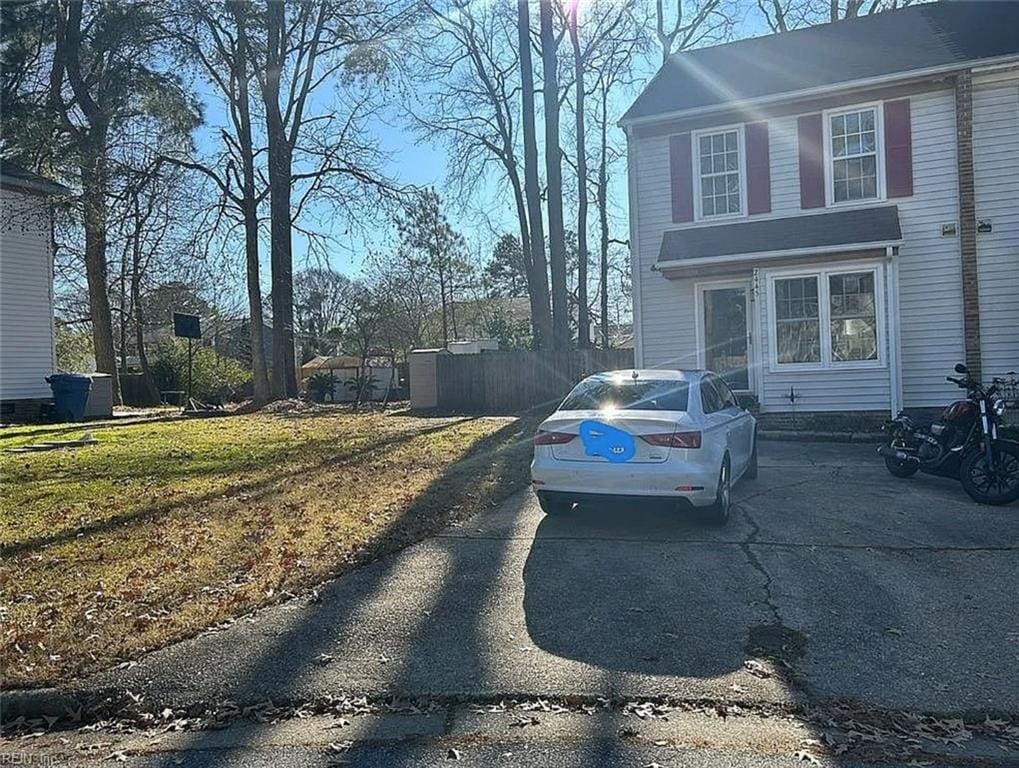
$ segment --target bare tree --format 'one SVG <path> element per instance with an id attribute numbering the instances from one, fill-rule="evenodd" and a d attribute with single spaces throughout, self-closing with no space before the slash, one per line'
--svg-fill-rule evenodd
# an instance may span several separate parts
<path id="1" fill-rule="evenodd" d="M 182 160 L 178 157 L 170 160 L 204 174 L 215 182 L 222 195 L 223 213 L 232 213 L 243 223 L 245 260 L 254 402 L 260 405 L 269 401 L 268 369 L 265 352 L 260 273 L 258 208 L 268 190 L 256 177 L 254 143 L 249 88 L 252 75 L 248 54 L 249 9 L 246 3 L 234 0 L 221 4 L 211 4 L 205 0 L 191 0 L 178 16 L 173 32 L 183 48 L 184 57 L 198 62 L 206 80 L 215 88 L 227 109 L 232 131 L 221 129 L 220 135 L 225 163 L 214 163 Z"/>
<path id="2" fill-rule="evenodd" d="M 905 7 L 924 0 L 757 0 L 757 7 L 772 32 L 779 33 L 810 25 L 833 22 Z"/>
<path id="3" fill-rule="evenodd" d="M 383 45 L 408 18 L 410 12 L 403 5 L 379 4 L 350 0 L 305 0 L 295 3 L 271 0 L 265 9 L 265 42 L 249 39 L 248 51 L 261 92 L 268 154 L 274 362 L 272 387 L 276 396 L 296 397 L 297 387 L 294 339 L 292 238 L 294 223 L 310 196 L 325 191 L 328 177 L 339 176 L 349 180 L 357 187 L 369 187 L 384 195 L 395 193 L 394 187 L 363 154 L 364 143 L 350 144 L 357 132 L 363 101 L 358 101 L 344 119 L 334 107 L 313 113 L 314 96 L 324 84 L 342 85 L 345 78 L 382 76 L 387 64 Z M 311 180 L 307 189 L 294 207 L 294 188 L 297 183 Z M 327 183 L 333 200 L 339 197 L 337 184 Z"/>
<path id="4" fill-rule="evenodd" d="M 529 0 L 518 0 L 517 38 L 521 77 L 522 124 L 524 153 L 525 196 L 531 231 L 530 242 L 524 245 L 525 252 L 530 251 L 532 296 L 537 292 L 537 297 L 532 299 L 532 319 L 536 300 L 540 303 L 541 323 L 534 323 L 535 345 L 539 349 L 551 341 L 553 335 L 547 278 L 547 264 L 539 185 L 533 66 L 531 51 Z"/>
<path id="5" fill-rule="evenodd" d="M 560 113 L 558 63 L 558 49 L 562 35 L 556 33 L 553 25 L 554 15 L 552 0 L 539 0 L 539 23 L 543 76 L 543 94 L 545 136 L 546 196 L 548 216 L 549 261 L 551 282 L 553 345 L 557 349 L 567 349 L 570 343 L 564 220 L 563 209 L 562 166 L 559 117 Z"/>
<path id="6" fill-rule="evenodd" d="M 508 9 L 498 5 L 477 7 L 462 0 L 452 0 L 450 7 L 428 4 L 430 23 L 415 54 L 421 75 L 435 91 L 426 108 L 411 109 L 412 117 L 425 136 L 440 139 L 448 150 L 449 175 L 461 199 L 469 199 L 482 179 L 490 178 L 492 169 L 509 183 L 527 264 L 526 273 L 534 338 L 550 339 L 551 322 L 541 209 L 535 179 L 535 210 L 530 209 L 531 200 L 521 173 L 518 147 L 521 116 L 526 127 L 527 113 L 521 114 L 515 98 L 517 83 L 517 49 L 509 42 L 516 23 Z M 530 124 L 534 123 L 532 86 Z M 536 149 L 533 158 L 536 172 Z"/>
<path id="7" fill-rule="evenodd" d="M 79 0 L 58 0 L 54 4 L 56 33 L 49 76 L 48 106 L 59 120 L 60 130 L 74 151 L 80 171 L 82 215 L 85 241 L 84 253 L 94 347 L 98 371 L 112 374 L 114 403 L 121 403 L 108 289 L 107 228 L 111 141 L 122 126 L 147 111 L 187 131 L 194 122 L 193 107 L 176 78 L 153 67 L 162 43 L 161 26 L 151 7 L 143 4 L 109 5 Z"/>
<path id="8" fill-rule="evenodd" d="M 671 11 L 666 7 L 665 0 L 655 0 L 655 32 L 661 51 L 661 64 L 665 65 L 672 53 L 697 46 L 705 42 L 721 40 L 732 31 L 734 13 L 720 0 L 672 0 L 673 4 Z"/>

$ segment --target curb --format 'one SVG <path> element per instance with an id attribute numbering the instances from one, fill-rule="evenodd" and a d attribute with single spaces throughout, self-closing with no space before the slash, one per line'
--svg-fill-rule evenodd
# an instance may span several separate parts
<path id="1" fill-rule="evenodd" d="M 56 688 L 42 688 L 38 689 L 5 691 L 0 696 L 0 721 L 7 723 L 18 718 L 33 719 L 49 717 L 61 717 L 79 710 L 83 705 L 84 697 Z"/>
<path id="2" fill-rule="evenodd" d="M 771 430 L 758 430 L 758 436 L 764 440 L 799 442 L 857 443 L 874 444 L 884 442 L 886 438 L 883 433 L 861 432 L 831 432 L 809 431 Z"/>

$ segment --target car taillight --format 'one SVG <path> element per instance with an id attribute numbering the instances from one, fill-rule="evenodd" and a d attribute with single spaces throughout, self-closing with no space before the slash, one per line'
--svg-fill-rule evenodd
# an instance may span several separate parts
<path id="1" fill-rule="evenodd" d="M 642 435 L 642 439 L 651 444 L 656 446 L 677 448 L 696 449 L 701 447 L 701 433 L 698 431 L 682 432 Z"/>
<path id="2" fill-rule="evenodd" d="M 548 431 L 538 431 L 535 435 L 533 441 L 535 445 L 555 445 L 568 443 L 576 437 L 576 434 Z"/>

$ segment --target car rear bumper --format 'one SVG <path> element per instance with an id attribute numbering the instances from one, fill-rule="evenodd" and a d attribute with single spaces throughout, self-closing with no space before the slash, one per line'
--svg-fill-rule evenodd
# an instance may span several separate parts
<path id="1" fill-rule="evenodd" d="M 640 497 L 685 499 L 696 506 L 704 506 L 713 503 L 716 497 L 718 476 L 716 471 L 689 464 L 672 462 L 641 464 L 616 464 L 596 462 L 566 462 L 544 457 L 536 457 L 531 465 L 532 483 L 536 491 L 574 499 Z"/>

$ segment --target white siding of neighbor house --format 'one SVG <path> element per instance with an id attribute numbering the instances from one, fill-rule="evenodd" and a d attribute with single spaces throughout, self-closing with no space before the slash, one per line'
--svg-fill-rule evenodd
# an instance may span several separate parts
<path id="1" fill-rule="evenodd" d="M 1019 79 L 974 86 L 974 159 L 976 219 L 991 219 L 992 232 L 977 234 L 982 372 L 985 379 L 1019 369 Z"/>
<path id="2" fill-rule="evenodd" d="M 5 189 L 0 196 L 0 400 L 48 398 L 52 392 L 43 378 L 53 372 L 55 363 L 53 319 L 51 230 L 48 204 L 45 198 Z"/>
<path id="3" fill-rule="evenodd" d="M 904 407 L 941 405 L 952 392 L 946 391 L 944 378 L 963 357 L 960 245 L 958 237 L 941 237 L 941 225 L 958 222 L 954 93 L 947 89 L 914 95 L 911 99 L 914 172 L 914 196 L 875 203 L 898 205 L 904 243 L 898 256 L 900 364 Z M 635 138 L 637 252 L 634 259 L 635 279 L 639 279 L 641 338 L 644 365 L 651 367 L 694 365 L 697 359 L 693 279 L 670 280 L 649 269 L 656 262 L 665 230 L 704 226 L 697 222 L 678 224 L 672 223 L 668 137 Z M 766 270 L 760 264 L 762 277 L 756 311 L 759 319 L 758 362 L 763 364 L 760 395 L 766 410 L 791 410 L 786 394 L 792 384 L 798 391 L 797 410 L 889 410 L 893 401 L 890 368 L 851 371 L 835 370 L 771 373 L 767 365 Z M 800 204 L 796 116 L 769 120 L 772 217 L 795 216 L 832 210 L 802 211 Z M 886 344 L 894 344 L 896 336 L 894 317 L 886 317 Z M 885 301 L 886 313 L 893 313 L 894 302 Z M 894 284 L 888 273 L 885 288 Z M 886 348 L 886 360 L 894 359 Z"/>

